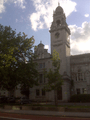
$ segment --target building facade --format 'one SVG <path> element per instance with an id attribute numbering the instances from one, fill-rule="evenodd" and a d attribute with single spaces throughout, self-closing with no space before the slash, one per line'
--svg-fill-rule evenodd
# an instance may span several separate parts
<path id="1" fill-rule="evenodd" d="M 35 60 L 38 64 L 39 78 L 39 86 L 35 86 L 32 88 L 30 88 L 30 99 L 36 101 L 54 101 L 54 92 L 53 90 L 49 92 L 44 91 L 44 85 L 47 84 L 47 80 L 44 76 L 43 71 L 43 69 L 46 69 L 48 71 L 50 68 L 53 69 L 52 63 L 51 59 L 54 48 L 59 54 L 60 60 L 60 74 L 63 75 L 64 82 L 61 88 L 61 90 L 57 91 L 57 97 L 58 101 L 68 101 L 71 95 L 74 94 L 90 94 L 90 54 L 73 55 L 75 56 L 70 55 L 70 30 L 66 22 L 66 18 L 63 10 L 61 6 L 58 6 L 54 12 L 53 13 L 53 21 L 49 30 L 51 38 L 51 53 L 52 54 L 48 53 L 47 49 L 44 49 L 44 46 L 41 41 L 40 43 L 34 51 L 38 56 L 39 57 Z M 15 96 L 21 96 L 20 93 L 20 88 L 17 88 L 19 89 L 15 91 Z M 73 81 L 73 85 L 72 86 L 71 81 Z"/>
<path id="2" fill-rule="evenodd" d="M 47 52 L 47 49 L 44 49 L 44 45 L 41 43 L 39 44 L 35 50 L 35 51 L 38 56 L 37 60 L 36 60 L 38 64 L 38 68 L 37 68 L 40 74 L 40 77 L 39 86 L 35 86 L 34 88 L 30 89 L 31 92 L 30 97 L 32 100 L 41 101 L 54 101 L 54 91 L 46 92 L 43 89 L 44 85 L 47 83 L 47 79 L 44 78 L 43 71 L 44 68 L 48 71 L 50 68 L 53 69 L 51 58 L 54 49 L 59 53 L 60 61 L 60 74 L 63 75 L 64 83 L 62 86 L 60 91 L 57 91 L 57 97 L 58 101 L 68 101 L 71 95 L 74 94 L 90 94 L 90 54 L 84 54 L 71 56 L 70 53 L 70 30 L 66 22 L 66 18 L 63 10 L 61 6 L 58 6 L 54 12 L 53 13 L 53 21 L 49 30 L 51 38 L 51 54 Z M 71 80 L 73 82 L 73 86 L 71 82 Z"/>
<path id="3" fill-rule="evenodd" d="M 40 86 L 37 86 L 31 89 L 31 94 L 30 96 L 32 100 L 39 100 L 54 101 L 54 92 L 53 90 L 49 92 L 44 92 L 44 95 L 43 92 L 43 88 L 46 83 L 47 83 L 47 79 L 44 78 L 43 72 L 43 68 L 44 68 L 48 71 L 50 68 L 53 69 L 51 58 L 54 49 L 59 53 L 60 61 L 60 71 L 59 71 L 61 75 L 63 75 L 64 80 L 64 84 L 62 86 L 60 91 L 57 91 L 57 97 L 59 101 L 68 101 L 68 100 L 70 97 L 70 36 L 70 30 L 66 22 L 66 18 L 63 10 L 61 6 L 58 6 L 54 12 L 53 15 L 53 21 L 51 25 L 50 29 L 51 43 L 51 54 L 46 51 L 48 50 L 44 49 L 44 45 L 41 43 L 39 44 L 35 50 L 35 52 L 38 56 L 38 59 L 36 60 L 38 64 L 38 70 L 40 74 L 40 80 L 39 82 Z"/>

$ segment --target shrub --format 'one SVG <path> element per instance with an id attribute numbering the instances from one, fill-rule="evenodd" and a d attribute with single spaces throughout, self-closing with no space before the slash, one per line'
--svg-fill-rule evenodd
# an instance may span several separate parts
<path id="1" fill-rule="evenodd" d="M 71 102 L 90 102 L 90 94 L 78 94 L 80 95 L 75 95 L 71 96 L 70 101 Z"/>

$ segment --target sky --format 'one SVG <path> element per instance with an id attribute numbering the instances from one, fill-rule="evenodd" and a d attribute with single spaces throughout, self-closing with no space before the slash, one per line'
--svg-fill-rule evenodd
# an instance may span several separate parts
<path id="1" fill-rule="evenodd" d="M 42 40 L 42 42 L 45 46 L 46 49 L 48 49 L 48 52 L 51 52 L 50 44 L 50 35 L 49 31 L 51 24 L 53 20 L 53 10 L 55 10 L 58 5 L 58 1 L 63 9 L 66 16 L 66 21 L 69 27 L 71 32 L 70 39 L 70 43 L 71 55 L 75 55 L 80 54 L 90 53 L 90 0 L 0 0 L 0 24 L 2 24 L 4 26 L 10 26 L 13 30 L 17 29 L 16 30 L 17 33 L 21 32 L 21 33 L 23 32 L 28 35 L 28 38 L 34 36 L 35 41 L 35 45 L 38 45 Z"/>

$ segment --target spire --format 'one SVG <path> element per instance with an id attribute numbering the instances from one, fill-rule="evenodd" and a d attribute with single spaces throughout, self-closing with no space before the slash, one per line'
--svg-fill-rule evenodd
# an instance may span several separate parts
<path id="1" fill-rule="evenodd" d="M 53 13 L 54 15 L 54 11 L 53 9 Z"/>
<path id="2" fill-rule="evenodd" d="M 58 6 L 60 6 L 60 3 L 58 1 Z"/>
<path id="3" fill-rule="evenodd" d="M 40 44 L 42 44 L 42 41 L 40 41 Z"/>

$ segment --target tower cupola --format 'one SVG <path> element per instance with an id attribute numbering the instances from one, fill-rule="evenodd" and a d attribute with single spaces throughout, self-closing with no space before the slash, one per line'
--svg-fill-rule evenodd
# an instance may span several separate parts
<path id="1" fill-rule="evenodd" d="M 54 14 L 58 14 L 56 15 L 60 14 L 63 14 L 63 10 L 61 6 L 58 6 L 56 9 Z"/>
<path id="2" fill-rule="evenodd" d="M 70 36 L 70 28 L 69 30 L 68 26 L 66 22 L 66 17 L 63 9 L 59 4 L 58 6 L 53 13 L 53 21 L 51 25 L 50 32 L 56 31 L 61 29 L 65 29 L 68 33 Z"/>

